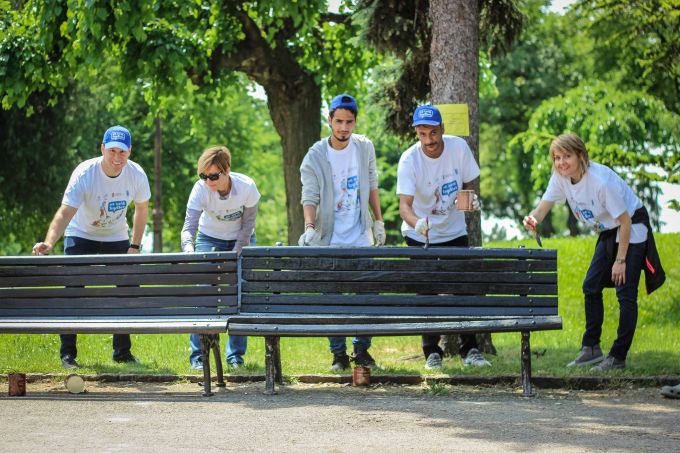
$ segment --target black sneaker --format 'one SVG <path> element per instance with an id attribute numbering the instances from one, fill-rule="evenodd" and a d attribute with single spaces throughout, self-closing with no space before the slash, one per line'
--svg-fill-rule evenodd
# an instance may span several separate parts
<path id="1" fill-rule="evenodd" d="M 362 351 L 360 352 L 356 352 L 352 354 L 351 358 L 354 362 L 356 366 L 365 367 L 369 367 L 375 369 L 383 369 L 375 361 L 372 357 L 368 351 Z"/>
<path id="2" fill-rule="evenodd" d="M 331 370 L 335 372 L 350 368 L 350 359 L 348 355 L 344 352 L 340 353 L 334 354 L 332 363 Z"/>
<path id="3" fill-rule="evenodd" d="M 141 362 L 131 353 L 129 353 L 121 356 L 115 356 L 114 355 L 113 360 L 118 363 L 131 363 L 138 364 Z"/>
<path id="4" fill-rule="evenodd" d="M 61 357 L 61 363 L 63 368 L 68 369 L 75 369 L 80 367 L 78 363 L 76 362 L 75 358 L 69 355 L 68 355 Z"/>

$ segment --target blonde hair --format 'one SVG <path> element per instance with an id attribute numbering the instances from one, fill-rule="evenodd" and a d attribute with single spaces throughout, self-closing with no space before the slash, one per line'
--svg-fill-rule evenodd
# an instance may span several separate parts
<path id="1" fill-rule="evenodd" d="M 578 135 L 570 133 L 557 136 L 552 142 L 550 146 L 550 156 L 553 161 L 553 170 L 555 157 L 553 152 L 557 151 L 566 152 L 574 154 L 579 158 L 579 163 L 582 177 L 586 173 L 589 165 L 589 159 L 587 150 L 585 145 Z"/>
<path id="2" fill-rule="evenodd" d="M 198 160 L 197 166 L 198 170 L 198 174 L 204 173 L 209 167 L 214 166 L 218 168 L 221 172 L 226 173 L 231 168 L 231 156 L 230 152 L 226 146 L 213 146 L 215 147 L 210 147 L 204 150 Z"/>

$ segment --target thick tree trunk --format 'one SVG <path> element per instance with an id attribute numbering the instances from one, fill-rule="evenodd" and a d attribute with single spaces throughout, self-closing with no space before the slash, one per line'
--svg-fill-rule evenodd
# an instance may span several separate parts
<path id="1" fill-rule="evenodd" d="M 280 39 L 275 47 L 265 40 L 259 27 L 243 9 L 235 3 L 226 2 L 226 7 L 230 14 L 236 15 L 241 23 L 245 37 L 233 50 L 225 52 L 219 47 L 213 54 L 211 66 L 214 73 L 222 69 L 237 70 L 243 72 L 264 87 L 268 100 L 268 105 L 274 126 L 281 138 L 283 157 L 288 225 L 286 242 L 296 245 L 299 236 L 303 231 L 304 222 L 301 203 L 301 185 L 299 168 L 303 158 L 311 145 L 320 138 L 320 129 L 321 91 L 313 76 L 298 63 L 294 54 L 289 51 L 284 38 Z"/>
<path id="2" fill-rule="evenodd" d="M 470 134 L 466 139 L 478 163 L 479 161 L 479 21 L 480 17 L 479 2 L 466 0 L 430 0 L 430 18 L 432 22 L 432 38 L 430 52 L 431 59 L 430 68 L 430 79 L 433 103 L 438 104 L 454 103 L 468 105 Z M 468 235 L 472 246 L 481 246 L 481 216 L 479 211 L 466 215 Z M 455 336 L 444 336 L 445 350 L 449 353 L 457 353 L 459 339 Z M 484 352 L 496 353 L 489 334 L 480 338 L 480 347 Z M 478 181 L 474 188 L 478 193 L 479 187 Z"/>
<path id="3" fill-rule="evenodd" d="M 320 121 L 321 99 L 320 89 L 311 76 L 305 75 L 293 83 L 285 84 L 273 83 L 264 85 L 268 98 L 268 104 L 273 123 L 281 138 L 283 153 L 284 176 L 286 192 L 286 203 L 288 223 L 287 238 L 288 244 L 296 245 L 299 237 L 303 232 L 304 220 L 302 213 L 301 198 L 301 185 L 299 168 L 304 157 L 309 148 L 320 136 Z"/>

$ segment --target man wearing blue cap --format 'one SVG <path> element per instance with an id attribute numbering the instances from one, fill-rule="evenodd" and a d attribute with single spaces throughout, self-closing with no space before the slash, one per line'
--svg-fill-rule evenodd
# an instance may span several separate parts
<path id="1" fill-rule="evenodd" d="M 44 241 L 34 244 L 32 255 L 46 255 L 52 251 L 55 243 L 64 235 L 64 254 L 71 255 L 140 253 L 141 242 L 148 216 L 148 201 L 151 195 L 147 176 L 141 167 L 128 159 L 132 149 L 130 132 L 122 126 L 113 126 L 105 132 L 101 146 L 102 157 L 89 159 L 79 164 L 72 173 L 60 206 L 50 225 Z M 113 360 L 121 363 L 138 361 L 131 351 L 130 334 L 113 334 Z M 60 354 L 63 367 L 68 369 L 77 368 L 76 334 L 62 334 Z M 131 243 L 126 215 L 130 203 L 135 203 Z"/>
<path id="2" fill-rule="evenodd" d="M 475 180 L 480 176 L 480 170 L 466 141 L 460 137 L 444 135 L 444 127 L 440 111 L 434 105 L 420 105 L 413 114 L 413 124 L 419 141 L 403 153 L 398 164 L 397 193 L 400 198 L 400 214 L 403 220 L 402 233 L 408 246 L 451 246 L 468 247 L 468 240 L 464 212 L 455 209 L 455 200 L 459 190 L 473 190 Z M 438 370 L 442 365 L 443 350 L 439 346 L 440 335 L 422 336 L 422 346 L 426 361 L 425 368 Z M 461 335 L 462 343 L 459 351 L 465 365 L 490 366 L 479 351 L 475 335 Z M 479 209 L 478 197 L 474 193 L 472 205 L 475 210 Z"/>
<path id="3" fill-rule="evenodd" d="M 335 97 L 330 103 L 328 121 L 331 131 L 330 136 L 315 143 L 309 150 L 300 167 L 302 186 L 302 202 L 306 228 L 299 241 L 300 246 L 369 246 L 373 243 L 383 246 L 386 238 L 379 197 L 375 152 L 372 142 L 364 136 L 352 134 L 356 125 L 357 107 L 355 99 L 346 93 Z M 345 337 L 330 337 L 330 349 L 333 355 L 332 371 L 338 371 L 348 368 L 350 358 L 346 352 Z M 357 365 L 376 367 L 376 363 L 368 352 L 372 337 L 354 337 L 353 342 L 353 359 Z M 370 217 L 369 208 L 373 215 L 374 221 Z"/>

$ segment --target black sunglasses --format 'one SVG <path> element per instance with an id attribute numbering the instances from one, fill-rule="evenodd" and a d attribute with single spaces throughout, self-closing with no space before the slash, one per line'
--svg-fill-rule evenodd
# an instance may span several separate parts
<path id="1" fill-rule="evenodd" d="M 210 179 L 208 180 L 215 181 L 219 179 L 219 178 L 222 174 L 222 172 L 217 172 L 219 173 L 208 174 L 208 175 L 201 173 L 199 175 L 200 178 L 205 181 L 206 180 Z"/>

